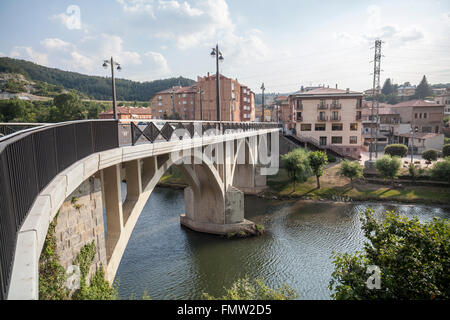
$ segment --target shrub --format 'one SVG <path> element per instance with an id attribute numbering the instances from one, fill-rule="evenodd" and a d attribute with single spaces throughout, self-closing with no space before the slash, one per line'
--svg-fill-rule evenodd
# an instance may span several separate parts
<path id="1" fill-rule="evenodd" d="M 384 222 L 378 222 L 373 215 L 373 210 L 367 208 L 361 219 L 363 224 L 362 228 L 367 239 L 362 252 L 333 254 L 335 268 L 328 288 L 333 291 L 332 297 L 339 300 L 345 299 L 368 300 L 422 300 L 427 299 L 446 300 L 450 299 L 450 274 L 447 269 L 450 264 L 450 222 L 446 219 L 434 219 L 429 222 L 421 223 L 417 218 L 409 219 L 388 211 Z M 377 266 L 379 270 L 380 289 L 369 289 L 368 284 L 374 284 L 369 277 L 368 271 L 370 266 Z"/>
<path id="2" fill-rule="evenodd" d="M 444 159 L 444 161 L 442 161 L 436 162 L 431 170 L 431 175 L 433 179 L 445 181 L 450 181 L 450 156 Z"/>
<path id="3" fill-rule="evenodd" d="M 387 145 L 384 150 L 385 154 L 387 154 L 393 157 L 396 156 L 400 157 L 401 158 L 407 155 L 408 151 L 408 149 L 405 145 L 401 144 L 390 144 L 392 145 Z"/>
<path id="4" fill-rule="evenodd" d="M 429 150 L 425 150 L 422 154 L 422 158 L 426 160 L 431 162 L 432 161 L 436 161 L 438 157 L 438 152 L 436 150 L 430 149 Z"/>
<path id="5" fill-rule="evenodd" d="M 328 162 L 333 163 L 337 161 L 337 159 L 334 155 L 330 154 L 327 154 L 328 160 Z"/>
<path id="6" fill-rule="evenodd" d="M 375 165 L 377 171 L 386 179 L 391 179 L 392 185 L 394 188 L 394 179 L 398 176 L 399 170 L 401 166 L 401 162 L 399 158 L 397 157 L 391 157 L 390 155 L 386 155 L 376 160 Z"/>
<path id="7" fill-rule="evenodd" d="M 224 296 L 217 298 L 210 295 L 206 293 L 203 293 L 203 298 L 210 300 L 292 300 L 298 297 L 298 295 L 295 290 L 284 284 L 278 289 L 273 289 L 266 286 L 262 280 L 258 279 L 250 281 L 248 277 L 235 281 L 230 289 L 226 289 L 226 292 Z"/>
<path id="8" fill-rule="evenodd" d="M 447 157 L 450 156 L 450 144 L 445 144 L 442 149 L 442 151 L 443 157 Z"/>

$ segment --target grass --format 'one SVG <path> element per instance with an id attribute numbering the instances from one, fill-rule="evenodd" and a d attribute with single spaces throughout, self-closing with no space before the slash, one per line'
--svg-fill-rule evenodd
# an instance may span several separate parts
<path id="1" fill-rule="evenodd" d="M 320 178 L 321 188 L 317 189 L 316 181 L 315 177 L 311 177 L 304 183 L 297 183 L 296 191 L 293 193 L 293 185 L 289 180 L 286 171 L 281 167 L 277 175 L 267 177 L 267 184 L 269 188 L 267 192 L 270 195 L 276 195 L 280 197 L 304 197 L 312 199 L 330 199 L 334 196 L 348 197 L 354 200 L 369 201 L 390 201 L 424 203 L 433 203 L 450 204 L 450 188 L 419 186 L 405 186 L 393 188 L 390 186 L 365 183 L 364 181 L 355 181 L 353 190 L 349 180 L 337 175 L 339 164 L 331 164 L 326 169 L 324 175 Z"/>

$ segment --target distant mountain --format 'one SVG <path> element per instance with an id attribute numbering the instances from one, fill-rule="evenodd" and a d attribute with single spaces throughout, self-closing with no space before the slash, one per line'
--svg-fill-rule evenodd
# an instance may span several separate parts
<path id="1" fill-rule="evenodd" d="M 54 68 L 45 67 L 28 61 L 2 57 L 0 60 L 0 72 L 21 74 L 29 80 L 46 82 L 52 85 L 64 87 L 66 89 L 76 90 L 89 96 L 90 98 L 100 100 L 111 100 L 111 79 L 106 77 L 90 76 L 68 71 L 64 71 Z M 139 82 L 123 79 L 116 79 L 116 95 L 118 100 L 131 101 L 148 101 L 158 92 L 178 85 L 183 86 L 190 86 L 197 83 L 193 80 L 182 77 L 178 77 L 148 82 Z"/>

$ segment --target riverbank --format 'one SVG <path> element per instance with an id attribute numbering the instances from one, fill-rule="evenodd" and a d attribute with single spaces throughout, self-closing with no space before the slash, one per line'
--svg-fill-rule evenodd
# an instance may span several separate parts
<path id="1" fill-rule="evenodd" d="M 389 185 L 384 185 L 369 183 L 363 179 L 354 182 L 354 186 L 352 189 L 349 179 L 338 176 L 339 163 L 332 163 L 327 166 L 323 175 L 320 179 L 321 188 L 317 190 L 316 177 L 311 177 L 306 181 L 302 183 L 296 183 L 296 192 L 293 191 L 293 184 L 289 180 L 287 173 L 284 169 L 280 168 L 277 174 L 272 176 L 267 176 L 267 189 L 258 195 L 265 198 L 282 200 L 291 199 L 298 199 L 321 200 L 344 201 L 396 202 L 409 204 L 413 203 L 428 204 L 450 204 L 450 188 L 427 186 L 415 186 L 398 184 L 394 189 Z M 180 170 L 174 169 L 166 175 L 162 177 L 158 185 L 160 187 L 165 187 L 177 189 L 184 189 L 187 185 Z"/>
<path id="2" fill-rule="evenodd" d="M 293 185 L 289 180 L 288 176 L 285 170 L 281 168 L 276 175 L 267 177 L 267 181 L 268 189 L 261 195 L 265 197 L 281 199 L 301 199 L 324 200 L 362 201 L 411 203 L 434 204 L 450 204 L 450 188 L 435 187 L 429 186 L 423 186 L 397 185 L 394 189 L 392 186 L 369 183 L 363 179 L 354 182 L 354 187 L 352 188 L 349 180 L 338 175 L 339 164 L 335 163 L 328 166 L 320 180 L 321 188 L 317 190 L 316 177 L 311 177 L 306 181 L 302 183 L 297 183 L 295 192 L 293 189 Z"/>

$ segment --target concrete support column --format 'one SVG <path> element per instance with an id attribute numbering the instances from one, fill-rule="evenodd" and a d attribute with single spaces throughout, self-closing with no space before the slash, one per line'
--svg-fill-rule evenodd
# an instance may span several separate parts
<path id="1" fill-rule="evenodd" d="M 233 186 L 237 188 L 247 194 L 255 194 L 261 192 L 266 186 L 266 176 L 260 174 L 261 166 L 257 165 L 245 164 L 237 164 L 235 168 L 233 183 Z"/>
<path id="2" fill-rule="evenodd" d="M 131 213 L 142 192 L 141 169 L 141 164 L 139 159 L 135 160 L 129 161 L 125 163 L 126 179 L 127 192 L 125 201 L 123 204 L 123 209 L 124 224 L 126 224 Z"/>
<path id="3" fill-rule="evenodd" d="M 151 157 L 145 158 L 141 161 L 142 163 L 142 177 L 141 181 L 142 185 L 142 190 L 144 190 L 154 175 L 157 169 L 157 158 L 158 157 L 155 156 Z"/>
<path id="4" fill-rule="evenodd" d="M 121 171 L 121 165 L 115 165 L 102 170 L 102 181 L 104 205 L 106 212 L 106 223 L 107 227 L 106 238 L 106 252 L 108 263 L 119 239 L 124 226 L 123 211 L 122 212 L 121 178 L 120 169 Z"/>

